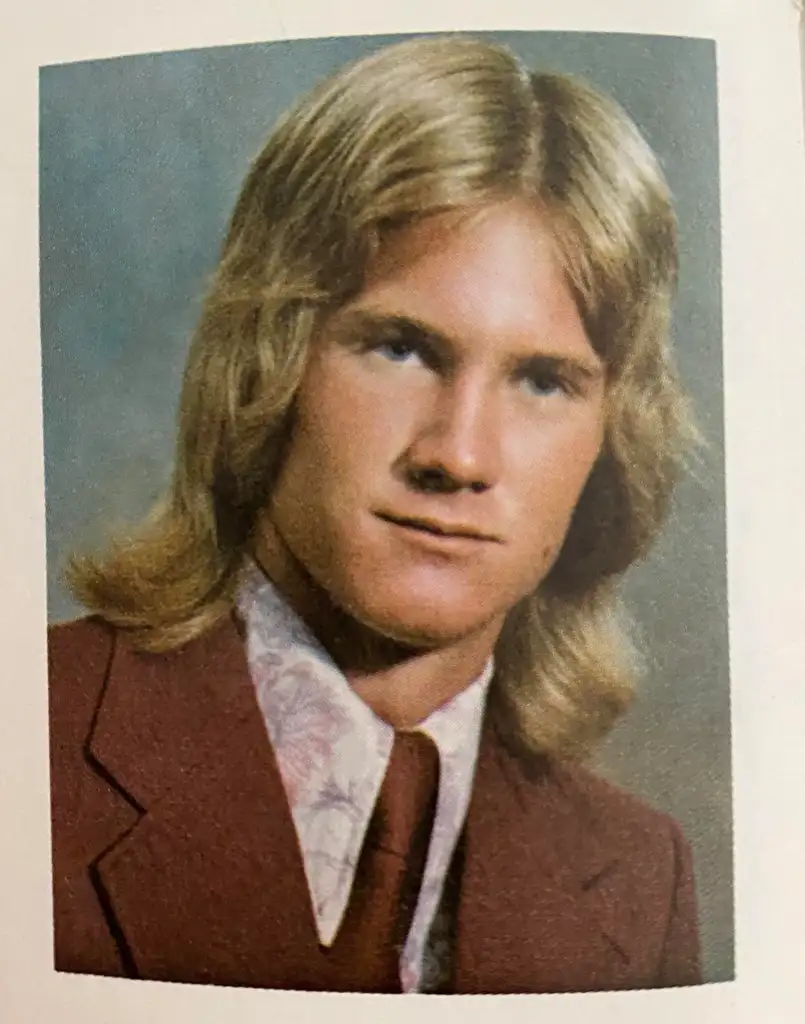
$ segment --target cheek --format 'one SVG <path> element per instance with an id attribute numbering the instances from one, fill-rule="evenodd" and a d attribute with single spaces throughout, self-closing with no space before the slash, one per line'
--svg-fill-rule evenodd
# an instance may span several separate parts
<path id="1" fill-rule="evenodd" d="M 520 497 L 520 513 L 523 530 L 528 534 L 541 562 L 550 565 L 558 555 L 575 508 L 600 450 L 601 432 L 595 420 L 583 429 L 568 432 L 561 431 L 537 452 L 522 473 L 523 485 Z"/>
<path id="2" fill-rule="evenodd" d="M 309 509 L 315 506 L 322 525 L 371 501 L 388 478 L 399 452 L 404 448 L 409 427 L 407 420 L 407 403 L 391 401 L 387 394 L 378 395 L 376 390 L 338 371 L 338 367 L 330 367 L 312 375 L 299 401 L 293 436 L 275 490 L 275 501 L 279 503 L 288 497 Z"/>

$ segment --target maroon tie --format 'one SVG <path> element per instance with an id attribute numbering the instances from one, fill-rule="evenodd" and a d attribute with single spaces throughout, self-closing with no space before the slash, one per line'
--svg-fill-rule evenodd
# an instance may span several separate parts
<path id="1" fill-rule="evenodd" d="M 331 952 L 338 965 L 339 987 L 349 991 L 382 992 L 400 991 L 399 958 L 410 926 L 423 876 L 435 811 L 439 774 L 438 752 L 432 740 L 420 733 L 402 732 L 396 734 L 387 770 L 365 840 L 345 918 Z"/>

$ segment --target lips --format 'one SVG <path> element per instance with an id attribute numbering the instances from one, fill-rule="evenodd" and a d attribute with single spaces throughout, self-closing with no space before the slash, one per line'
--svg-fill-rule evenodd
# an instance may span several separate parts
<path id="1" fill-rule="evenodd" d="M 472 524 L 445 521 L 427 517 L 400 515 L 385 512 L 381 512 L 376 515 L 382 520 L 397 526 L 420 532 L 424 534 L 447 539 L 458 538 L 472 541 L 500 543 L 499 538 L 484 531 Z"/>

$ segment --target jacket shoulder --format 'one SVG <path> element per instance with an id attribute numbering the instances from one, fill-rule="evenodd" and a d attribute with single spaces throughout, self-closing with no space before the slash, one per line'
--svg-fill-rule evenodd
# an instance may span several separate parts
<path id="1" fill-rule="evenodd" d="M 657 984 L 665 985 L 696 984 L 701 982 L 701 958 L 695 874 L 691 845 L 673 817 L 652 807 L 619 787 L 584 768 L 575 767 L 561 770 L 564 786 L 585 809 L 585 814 L 606 848 L 618 852 L 623 862 L 629 865 L 629 891 L 640 894 L 640 906 L 653 904 L 666 921 L 663 955 L 657 977 Z"/>
<path id="2" fill-rule="evenodd" d="M 498 778 L 516 792 L 516 809 L 521 827 L 530 837 L 527 842 L 538 842 L 548 813 L 551 817 L 552 827 L 568 846 L 563 853 L 578 862 L 578 849 L 586 850 L 590 864 L 618 861 L 627 873 L 650 880 L 655 887 L 672 884 L 681 861 L 690 860 L 687 842 L 678 824 L 672 817 L 603 777 L 586 764 L 545 755 L 531 757 L 497 742 L 504 771 Z"/>
<path id="3" fill-rule="evenodd" d="M 554 767 L 558 782 L 568 796 L 584 808 L 586 812 L 601 820 L 616 823 L 619 828 L 638 831 L 653 830 L 667 831 L 678 827 L 673 819 L 667 814 L 654 808 L 650 804 L 584 766 L 576 764 L 562 764 Z"/>
<path id="4" fill-rule="evenodd" d="M 657 810 L 611 783 L 582 768 L 568 773 L 568 785 L 574 786 L 582 799 L 596 803 L 598 810 L 599 827 L 624 849 L 631 849 L 642 880 L 641 887 L 648 898 L 657 904 L 658 893 L 669 892 L 662 951 L 654 982 L 658 986 L 700 985 L 702 977 L 699 913 L 692 849 L 681 828 L 671 816 Z"/>
<path id="5" fill-rule="evenodd" d="M 49 626 L 47 640 L 51 728 L 58 734 L 88 731 L 104 686 L 115 645 L 115 629 L 98 617 L 87 617 L 73 621 Z"/>
<path id="6" fill-rule="evenodd" d="M 113 647 L 116 629 L 98 616 L 88 616 L 74 620 L 49 625 L 47 633 L 49 664 L 66 669 L 89 668 L 100 659 L 107 659 Z"/>
<path id="7" fill-rule="evenodd" d="M 620 864 L 619 874 L 630 886 L 664 896 L 674 891 L 682 876 L 692 876 L 692 860 L 689 845 L 678 823 L 670 816 L 604 778 L 585 765 L 548 759 L 536 774 L 524 772 L 523 807 L 541 805 L 538 791 L 549 792 L 556 824 L 568 843 L 563 855 L 577 859 L 577 850 L 586 849 L 590 865 Z M 540 814 L 525 816 L 536 837 L 541 827 Z"/>
<path id="8" fill-rule="evenodd" d="M 605 847 L 620 856 L 621 863 L 630 866 L 623 879 L 629 882 L 619 891 L 618 902 L 639 908 L 642 914 L 663 922 L 662 949 L 652 983 L 659 986 L 694 985 L 702 982 L 698 905 L 692 849 L 679 824 L 669 815 L 656 809 L 619 787 L 584 768 L 575 767 L 560 770 L 565 788 L 585 809 L 585 818 L 590 821 Z"/>
<path id="9" fill-rule="evenodd" d="M 527 757 L 520 751 L 498 748 L 494 759 L 487 755 L 487 780 L 483 781 L 483 800 L 476 804 L 477 831 L 488 855 L 497 859 L 495 870 L 485 869 L 478 880 L 487 892 L 493 884 L 506 888 L 513 918 L 527 911 L 528 901 L 540 901 L 545 913 L 564 915 L 567 908 L 578 907 L 579 918 L 567 915 L 568 928 L 576 921 L 584 922 L 575 934 L 588 934 L 593 921 L 622 959 L 609 987 L 636 988 L 697 983 L 701 979 L 696 901 L 690 852 L 674 819 L 579 764 L 544 756 Z M 587 963 L 578 976 L 583 988 L 592 987 Z M 564 986 L 570 976 L 563 968 L 550 983 Z M 563 911 L 556 911 L 556 893 L 561 895 Z"/>

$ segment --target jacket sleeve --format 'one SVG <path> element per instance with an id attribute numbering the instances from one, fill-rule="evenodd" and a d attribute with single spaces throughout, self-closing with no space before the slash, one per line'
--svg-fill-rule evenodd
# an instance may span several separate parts
<path id="1" fill-rule="evenodd" d="M 54 912 L 54 967 L 61 971 L 110 975 L 126 974 L 125 955 L 109 927 L 103 907 L 103 894 L 94 873 L 94 863 L 111 836 L 123 828 L 134 812 L 94 768 L 88 751 L 94 718 L 103 691 L 114 641 L 112 630 L 100 623 L 89 619 L 50 628 L 48 636 L 51 784 L 52 863 Z"/>
<path id="2" fill-rule="evenodd" d="M 701 959 L 697 904 L 691 851 L 687 841 L 674 823 L 672 833 L 675 864 L 675 883 L 672 895 L 671 906 L 657 981 L 658 986 L 667 987 L 696 985 L 701 983 Z"/>

